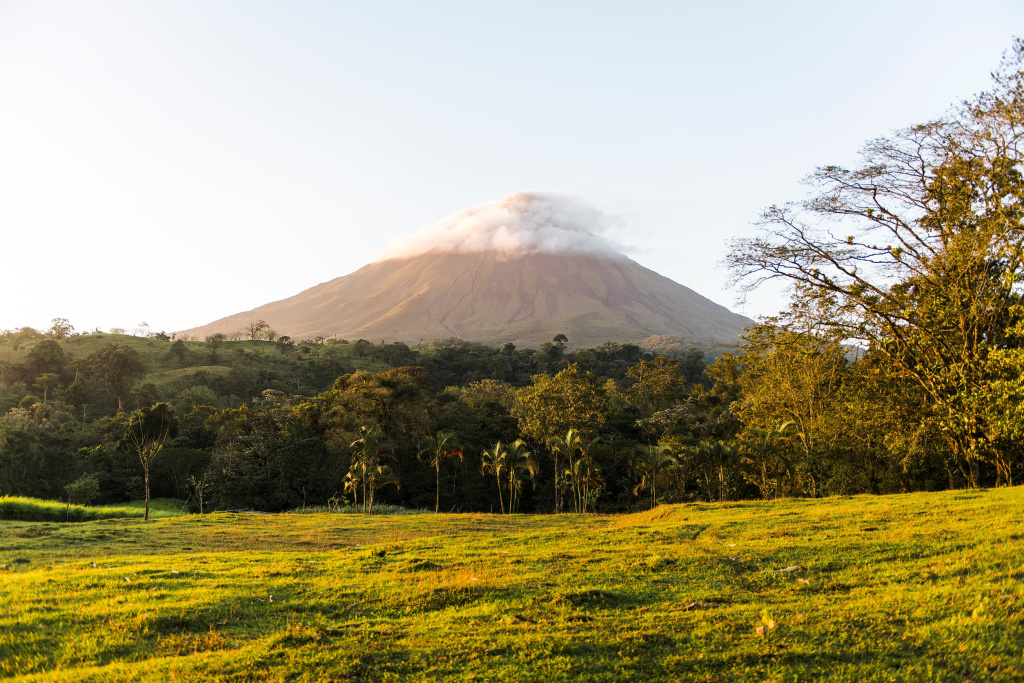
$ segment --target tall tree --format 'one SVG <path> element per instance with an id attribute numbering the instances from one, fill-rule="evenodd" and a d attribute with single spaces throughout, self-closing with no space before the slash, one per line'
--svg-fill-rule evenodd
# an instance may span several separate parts
<path id="1" fill-rule="evenodd" d="M 641 360 L 626 371 L 626 380 L 632 383 L 622 392 L 628 401 L 638 406 L 645 415 L 667 408 L 682 398 L 685 387 L 685 379 L 676 363 L 662 356 L 657 356 L 652 360 Z"/>
<path id="2" fill-rule="evenodd" d="M 791 493 L 818 495 L 824 464 L 835 452 L 845 431 L 836 425 L 844 408 L 844 382 L 848 373 L 847 350 L 837 342 L 808 332 L 797 332 L 769 323 L 751 326 L 745 334 L 743 351 L 737 359 L 744 369 L 736 379 L 744 392 L 732 409 L 747 427 L 770 432 L 783 423 L 790 423 L 799 454 L 797 474 L 806 487 Z M 711 463 L 718 463 L 724 455 L 717 446 L 717 440 L 712 440 L 703 448 Z M 725 475 L 717 465 L 711 465 L 720 481 L 720 498 Z M 719 379 L 723 369 L 715 365 L 708 371 Z"/>
<path id="3" fill-rule="evenodd" d="M 564 486 L 564 470 L 572 471 L 574 467 L 574 459 L 582 447 L 583 440 L 579 431 L 575 429 L 568 429 L 564 437 L 554 436 L 549 438 L 546 443 L 548 451 L 552 454 L 555 476 L 555 512 L 561 512 L 563 508 L 562 501 L 562 494 Z M 568 466 L 563 466 L 563 458 Z"/>
<path id="4" fill-rule="evenodd" d="M 576 457 L 570 459 L 569 464 L 564 473 L 565 480 L 572 495 L 575 512 L 585 514 L 589 508 L 596 505 L 596 498 L 605 485 L 598 460 L 610 458 L 612 454 L 612 447 L 599 436 L 588 442 L 579 441 L 576 450 Z"/>
<path id="5" fill-rule="evenodd" d="M 221 332 L 206 336 L 205 341 L 210 351 L 210 363 L 217 364 L 217 351 L 228 338 Z"/>
<path id="6" fill-rule="evenodd" d="M 634 495 L 639 495 L 640 491 L 649 490 L 651 495 L 651 510 L 657 505 L 657 482 L 665 474 L 667 470 L 677 465 L 678 461 L 669 451 L 669 447 L 654 445 L 643 445 L 635 448 L 632 466 L 638 478 L 637 484 L 634 489 Z"/>
<path id="7" fill-rule="evenodd" d="M 245 332 L 251 340 L 257 340 L 263 337 L 266 331 L 270 329 L 269 324 L 262 320 L 256 320 L 247 324 L 245 328 Z"/>
<path id="8" fill-rule="evenodd" d="M 375 461 L 369 469 L 365 471 L 364 480 L 369 497 L 366 508 L 367 515 L 372 513 L 372 508 L 377 492 L 386 486 L 392 485 L 400 489 L 400 480 L 397 474 L 390 466 L 379 461 Z"/>
<path id="9" fill-rule="evenodd" d="M 787 279 L 793 286 L 793 316 L 813 315 L 820 330 L 843 342 L 867 346 L 887 360 L 895 377 L 906 377 L 918 383 L 929 398 L 932 418 L 948 439 L 957 458 L 968 464 L 971 483 L 976 485 L 978 460 L 999 462 L 1002 456 L 990 422 L 991 387 L 994 377 L 991 353 L 1018 344 L 1009 331 L 1022 316 L 1019 284 L 1024 274 L 1024 180 L 1021 173 L 1024 113 L 1024 42 L 1018 41 L 995 77 L 994 89 L 962 105 L 943 120 L 909 128 L 866 144 L 860 168 L 820 167 L 808 180 L 818 192 L 806 201 L 771 207 L 763 215 L 761 236 L 734 241 L 727 260 L 737 281 L 749 289 L 769 278 Z"/>
<path id="10" fill-rule="evenodd" d="M 441 463 L 447 459 L 457 458 L 462 459 L 463 455 L 461 448 L 456 443 L 454 433 L 441 430 L 434 435 L 429 435 L 420 439 L 418 456 L 422 459 L 426 459 L 435 470 L 436 495 L 435 500 L 435 514 L 439 512 L 440 471 Z"/>
<path id="11" fill-rule="evenodd" d="M 495 476 L 499 493 L 499 500 L 501 513 L 504 514 L 505 510 L 503 494 L 502 475 L 506 473 L 508 450 L 508 446 L 499 440 L 492 448 L 484 449 L 482 453 L 481 468 L 481 473 L 485 475 L 490 474 Z"/>
<path id="12" fill-rule="evenodd" d="M 54 318 L 48 331 L 50 335 L 57 339 L 67 339 L 75 329 L 66 318 Z"/>
<path id="13" fill-rule="evenodd" d="M 539 472 L 539 467 L 528 446 L 523 440 L 519 439 L 508 445 L 505 456 L 505 468 L 507 479 L 507 487 L 509 491 L 509 514 L 513 513 L 517 510 L 521 497 L 523 480 L 528 478 L 536 487 L 536 478 Z"/>
<path id="14" fill-rule="evenodd" d="M 52 339 L 43 339 L 30 349 L 27 359 L 27 369 L 31 377 L 38 376 L 45 373 L 50 373 L 58 375 L 62 374 L 69 358 L 58 342 Z"/>
<path id="15" fill-rule="evenodd" d="M 535 375 L 532 379 L 532 385 L 516 391 L 517 400 L 512 409 L 513 415 L 517 418 L 521 434 L 533 443 L 541 446 L 571 430 L 576 430 L 579 438 L 594 437 L 608 415 L 605 389 L 600 386 L 592 373 L 580 371 L 578 364 L 573 363 L 552 377 L 548 375 Z M 554 469 L 555 473 L 556 509 L 561 510 L 561 476 L 564 469 L 556 463 Z M 553 461 L 570 454 L 569 449 L 551 453 Z"/>
<path id="16" fill-rule="evenodd" d="M 123 410 L 124 400 L 129 394 L 132 387 L 145 373 L 145 363 L 142 355 L 126 344 L 118 343 L 113 343 L 105 346 L 90 356 L 89 360 L 96 373 L 102 377 L 115 395 L 118 403 L 118 411 Z"/>
<path id="17" fill-rule="evenodd" d="M 353 452 L 352 469 L 362 488 L 362 510 L 368 513 L 372 504 L 372 498 L 375 470 L 380 464 L 381 458 L 390 453 L 386 443 L 387 439 L 384 433 L 379 430 L 363 426 L 360 430 L 360 437 L 354 441 L 350 445 Z M 382 477 L 384 473 L 377 473 Z"/>
<path id="18" fill-rule="evenodd" d="M 143 468 L 145 499 L 145 521 L 148 521 L 150 505 L 150 472 L 152 463 L 160 453 L 166 440 L 176 429 L 176 421 L 168 404 L 160 403 L 148 408 L 142 408 L 132 413 L 124 431 L 124 438 L 134 450 Z"/>

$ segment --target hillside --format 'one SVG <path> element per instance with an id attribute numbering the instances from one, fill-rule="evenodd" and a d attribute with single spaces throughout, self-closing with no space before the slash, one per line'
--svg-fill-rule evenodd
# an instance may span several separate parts
<path id="1" fill-rule="evenodd" d="M 0 521 L 0 675 L 19 681 L 175 679 L 262 680 L 614 681 L 801 680 L 870 681 L 908 680 L 1022 680 L 1024 577 L 1020 566 L 1024 493 L 1020 489 L 667 506 L 632 515 L 452 515 L 364 516 L 355 514 L 195 515 L 152 521 L 117 520 L 64 524 Z"/>

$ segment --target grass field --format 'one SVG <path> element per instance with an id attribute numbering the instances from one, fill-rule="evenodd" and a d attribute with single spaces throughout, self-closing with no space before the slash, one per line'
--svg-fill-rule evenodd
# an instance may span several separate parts
<path id="1" fill-rule="evenodd" d="M 675 506 L 624 516 L 363 515 L 191 515 L 151 520 L 119 519 L 71 524 L 0 521 L 0 675 L 18 680 L 410 680 L 497 681 L 798 680 L 1024 680 L 1024 488 L 987 491 Z"/>

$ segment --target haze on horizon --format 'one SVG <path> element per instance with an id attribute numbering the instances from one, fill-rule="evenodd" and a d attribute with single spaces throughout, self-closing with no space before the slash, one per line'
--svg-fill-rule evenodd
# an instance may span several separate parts
<path id="1" fill-rule="evenodd" d="M 819 164 L 852 163 L 864 141 L 941 115 L 949 105 L 982 89 L 1024 17 L 1024 5 L 1008 0 L 982 0 L 967 11 L 961 3 L 921 1 L 828 6 L 807 2 L 707 6 L 695 3 L 520 3 L 513 7 L 436 3 L 253 3 L 231 0 L 157 2 L 10 0 L 0 3 L 0 217 L 6 258 L 0 272 L 0 328 L 46 327 L 52 317 L 68 317 L 79 331 L 149 322 L 151 330 L 186 329 L 350 273 L 379 257 L 456 243 L 539 249 L 578 248 L 616 251 L 746 316 L 771 314 L 782 305 L 778 291 L 764 290 L 738 307 L 719 264 L 728 237 L 750 235 L 760 209 L 804 195 L 799 180 Z M 529 226 L 576 226 L 560 230 L 502 230 L 501 200 L 524 189 L 548 199 L 561 221 L 539 213 Z"/>

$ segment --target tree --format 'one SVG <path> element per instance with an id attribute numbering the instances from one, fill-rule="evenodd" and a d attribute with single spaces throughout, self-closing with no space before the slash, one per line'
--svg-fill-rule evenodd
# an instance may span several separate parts
<path id="1" fill-rule="evenodd" d="M 780 492 L 784 491 L 787 483 L 792 479 L 792 468 L 785 456 L 784 445 L 779 436 L 788 423 L 775 430 L 764 430 L 757 428 L 750 428 L 741 434 L 737 445 L 743 462 L 747 466 L 743 475 L 758 488 L 763 499 L 778 498 Z"/>
<path id="2" fill-rule="evenodd" d="M 145 499 L 145 521 L 148 521 L 150 504 L 150 471 L 152 463 L 160 453 L 166 440 L 176 429 L 176 421 L 168 404 L 159 403 L 149 408 L 142 408 L 132 413 L 124 431 L 124 439 L 132 446 L 143 468 Z"/>
<path id="3" fill-rule="evenodd" d="M 818 193 L 806 201 L 771 207 L 763 213 L 761 236 L 735 241 L 726 260 L 738 282 L 748 290 L 767 279 L 780 278 L 793 284 L 793 305 L 789 318 L 812 318 L 819 330 L 844 343 L 864 346 L 886 360 L 893 377 L 914 380 L 929 397 L 931 419 L 948 440 L 955 459 L 967 465 L 970 485 L 977 485 L 977 461 L 989 461 L 1004 469 L 1005 458 L 991 421 L 992 385 L 997 373 L 991 354 L 1020 344 L 1010 331 L 1022 317 L 1020 283 L 1024 277 L 1024 178 L 1021 173 L 1024 125 L 1024 42 L 1018 40 L 996 75 L 993 90 L 961 105 L 944 120 L 915 126 L 866 144 L 859 169 L 822 166 L 808 180 Z"/>
<path id="4" fill-rule="evenodd" d="M 54 373 L 44 373 L 37 377 L 35 387 L 43 389 L 43 403 L 47 402 L 48 391 L 59 384 L 60 376 Z"/>
<path id="5" fill-rule="evenodd" d="M 371 467 L 367 470 L 363 476 L 366 488 L 369 493 L 368 503 L 366 509 L 367 514 L 372 513 L 372 506 L 375 499 L 376 492 L 388 485 L 393 485 L 397 488 L 400 488 L 400 484 L 399 477 L 390 466 L 379 462 L 374 462 Z"/>
<path id="6" fill-rule="evenodd" d="M 585 436 L 594 435 L 607 416 L 604 391 L 592 373 L 580 371 L 577 364 L 573 363 L 552 377 L 547 375 L 534 375 L 532 385 L 517 391 L 517 400 L 512 413 L 518 418 L 520 428 L 524 436 L 538 443 L 544 443 L 550 438 L 564 433 L 571 428 L 577 429 Z"/>
<path id="7" fill-rule="evenodd" d="M 294 343 L 289 335 L 283 335 L 277 338 L 276 343 L 279 351 L 283 354 L 293 349 L 294 347 Z"/>
<path id="8" fill-rule="evenodd" d="M 46 373 L 51 373 L 58 376 L 62 374 L 68 361 L 68 356 L 57 341 L 50 339 L 43 339 L 30 349 L 27 359 L 27 368 L 33 377 Z"/>
<path id="9" fill-rule="evenodd" d="M 245 328 L 245 333 L 248 334 L 251 340 L 258 340 L 264 335 L 265 331 L 269 330 L 270 328 L 269 324 L 262 320 L 256 320 L 247 324 Z"/>
<path id="10" fill-rule="evenodd" d="M 440 467 L 443 460 L 457 457 L 461 460 L 463 456 L 462 450 L 455 442 L 455 435 L 451 432 L 439 431 L 434 435 L 429 435 L 420 439 L 418 457 L 427 459 L 429 463 L 435 470 L 436 485 L 435 508 L 435 514 L 439 512 Z"/>
<path id="11" fill-rule="evenodd" d="M 611 457 L 613 453 L 612 447 L 599 436 L 592 440 L 581 444 L 579 452 L 580 457 L 576 461 L 573 468 L 567 472 L 571 487 L 574 492 L 574 497 L 578 512 L 586 514 L 589 507 L 593 508 L 596 504 L 596 499 L 605 484 L 600 467 L 596 462 L 600 459 L 606 459 Z"/>
<path id="12" fill-rule="evenodd" d="M 227 339 L 223 333 L 216 333 L 206 337 L 205 341 L 210 351 L 210 363 L 217 364 L 217 351 Z"/>
<path id="13" fill-rule="evenodd" d="M 114 393 L 117 399 L 119 411 L 123 410 L 124 402 L 135 382 L 145 374 L 145 365 L 143 357 L 136 351 L 128 345 L 120 343 L 113 343 L 107 345 L 95 353 L 91 355 L 89 359 L 97 374 L 101 376 Z"/>
<path id="14" fill-rule="evenodd" d="M 633 469 L 639 479 L 633 490 L 634 495 L 638 495 L 642 491 L 647 490 L 651 491 L 651 510 L 656 506 L 657 496 L 657 482 L 668 469 L 677 465 L 677 459 L 669 453 L 668 446 L 644 445 L 636 448 L 634 452 L 633 463 Z"/>
<path id="15" fill-rule="evenodd" d="M 66 318 L 54 318 L 48 331 L 48 334 L 57 339 L 67 339 L 75 329 Z"/>
<path id="16" fill-rule="evenodd" d="M 185 365 L 188 357 L 188 350 L 186 344 L 182 339 L 178 339 L 171 344 L 167 354 L 168 359 L 174 359 L 179 365 Z"/>
<path id="17" fill-rule="evenodd" d="M 579 438 L 594 436 L 608 414 L 604 389 L 599 386 L 594 375 L 589 372 L 580 372 L 578 364 L 574 363 L 552 377 L 547 375 L 535 375 L 532 379 L 532 385 L 518 390 L 511 413 L 517 418 L 521 434 L 536 444 L 545 444 L 570 430 L 576 430 Z M 564 470 L 555 463 L 556 510 L 561 510 L 561 474 Z M 554 460 L 569 455 L 569 449 L 551 453 Z"/>
<path id="18" fill-rule="evenodd" d="M 346 475 L 343 481 L 343 490 L 345 495 L 352 494 L 354 504 L 359 504 L 359 494 L 362 489 L 363 481 L 360 470 L 353 463 L 349 471 Z"/>
<path id="19" fill-rule="evenodd" d="M 362 426 L 360 430 L 360 437 L 350 444 L 353 454 L 351 470 L 355 472 L 354 478 L 357 478 L 362 491 L 362 499 L 363 511 L 368 513 L 372 500 L 375 468 L 379 467 L 381 458 L 391 453 L 386 446 L 386 436 L 379 430 Z M 386 478 L 383 473 L 377 472 L 382 480 Z"/>
<path id="20" fill-rule="evenodd" d="M 523 478 L 529 479 L 536 488 L 536 477 L 539 472 L 538 465 L 527 445 L 523 440 L 519 439 L 509 445 L 506 450 L 504 460 L 504 467 L 507 478 L 507 487 L 509 491 L 509 514 L 517 511 L 521 495 Z"/>
<path id="21" fill-rule="evenodd" d="M 200 477 L 197 477 L 193 474 L 189 476 L 189 484 L 192 490 L 193 495 L 195 495 L 197 503 L 199 507 L 199 513 L 203 515 L 204 509 L 204 495 L 209 486 L 209 478 L 208 471 L 204 471 Z"/>
<path id="22" fill-rule="evenodd" d="M 563 508 L 561 495 L 564 484 L 564 478 L 563 471 L 573 471 L 575 455 L 581 450 L 583 441 L 579 431 L 575 429 L 568 429 L 564 437 L 555 436 L 548 439 L 546 443 L 548 451 L 552 454 L 555 476 L 555 512 L 561 512 Z M 567 467 L 563 468 L 561 461 L 562 457 L 567 461 Z"/>
<path id="23" fill-rule="evenodd" d="M 633 383 L 623 393 L 626 400 L 638 406 L 645 415 L 667 408 L 680 398 L 685 387 L 685 380 L 676 363 L 662 356 L 657 356 L 652 360 L 641 360 L 626 371 L 626 378 Z"/>
<path id="24" fill-rule="evenodd" d="M 702 467 L 709 500 L 713 500 L 713 487 L 710 480 L 712 473 L 718 481 L 718 497 L 720 502 L 725 501 L 726 479 L 727 469 L 731 473 L 736 452 L 732 445 L 722 440 L 704 439 L 693 449 L 697 461 Z"/>
<path id="25" fill-rule="evenodd" d="M 492 448 L 483 450 L 482 454 L 481 473 L 485 475 L 490 474 L 495 475 L 499 493 L 499 499 L 501 514 L 505 512 L 504 500 L 502 492 L 502 475 L 506 472 L 508 449 L 506 445 L 499 440 Z"/>
<path id="26" fill-rule="evenodd" d="M 844 409 L 844 383 L 848 375 L 847 349 L 829 338 L 775 326 L 770 322 L 749 327 L 745 334 L 743 351 L 736 359 L 743 369 L 735 379 L 742 389 L 741 398 L 732 408 L 746 427 L 770 432 L 783 423 L 790 423 L 799 454 L 794 473 L 804 484 L 802 493 L 819 496 L 819 481 L 829 460 L 836 454 L 849 430 L 839 423 Z M 716 365 L 708 370 L 713 377 L 722 378 L 723 369 Z M 715 463 L 722 454 L 712 449 L 706 453 Z M 724 486 L 724 474 L 719 470 L 720 483 Z"/>
<path id="27" fill-rule="evenodd" d="M 44 454 L 37 436 L 29 432 L 0 424 L 0 495 L 32 495 L 39 487 L 39 483 L 46 479 Z"/>
<path id="28" fill-rule="evenodd" d="M 611 456 L 612 451 L 611 446 L 598 437 L 590 441 L 585 441 L 578 430 L 569 429 L 564 437 L 554 437 L 548 440 L 547 447 L 553 456 L 556 472 L 557 490 L 559 494 L 565 489 L 569 490 L 572 500 L 574 513 L 586 513 L 588 506 L 592 505 L 597 494 L 605 485 L 596 460 Z M 561 497 L 556 498 L 556 511 L 561 511 Z"/>

